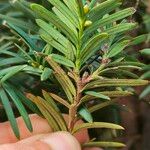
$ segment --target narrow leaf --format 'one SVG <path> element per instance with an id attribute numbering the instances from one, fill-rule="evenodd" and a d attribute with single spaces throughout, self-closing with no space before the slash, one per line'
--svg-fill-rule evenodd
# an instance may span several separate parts
<path id="1" fill-rule="evenodd" d="M 97 104 L 89 108 L 88 108 L 91 113 L 95 112 L 96 111 L 106 107 L 114 104 L 118 99 L 112 99 L 114 100 L 104 102 L 99 104 Z"/>
<path id="2" fill-rule="evenodd" d="M 67 54 L 66 49 L 65 47 L 58 42 L 53 39 L 52 36 L 51 36 L 45 32 L 41 31 L 40 35 L 42 39 L 50 45 L 54 47 L 54 49 L 55 47 L 57 51 L 61 52 L 61 53 L 66 55 Z"/>
<path id="3" fill-rule="evenodd" d="M 56 95 L 52 93 L 49 93 L 51 97 L 55 100 L 68 108 L 70 107 L 70 105 L 67 101 Z"/>
<path id="4" fill-rule="evenodd" d="M 67 96 L 69 101 L 71 102 L 73 101 L 72 97 L 73 99 L 72 95 L 76 96 L 74 95 L 76 95 L 76 91 L 74 86 L 72 82 L 61 67 L 54 61 L 53 61 L 52 57 L 48 56 L 50 57 L 46 57 L 47 62 L 49 63 L 56 73 L 54 74 L 58 81 L 61 85 L 65 92 Z"/>
<path id="5" fill-rule="evenodd" d="M 13 57 L 11 58 L 5 58 L 0 60 L 0 67 L 3 66 L 9 65 L 18 64 L 25 62 L 25 60 L 23 58 L 19 57 Z"/>
<path id="6" fill-rule="evenodd" d="M 88 91 L 84 93 L 87 93 L 85 94 L 92 96 L 103 99 L 108 100 L 109 100 L 111 99 L 107 96 L 97 92 L 92 91 Z"/>
<path id="7" fill-rule="evenodd" d="M 129 40 L 124 40 L 126 41 L 123 41 L 119 43 L 114 46 L 113 47 L 108 53 L 106 57 L 109 58 L 111 58 L 115 56 L 121 52 L 129 43 Z"/>
<path id="8" fill-rule="evenodd" d="M 102 147 L 106 148 L 104 147 L 109 148 L 107 147 L 116 148 L 120 148 L 125 147 L 125 144 L 117 142 L 106 142 L 100 141 L 102 142 L 91 142 L 83 144 L 83 147 Z"/>
<path id="9" fill-rule="evenodd" d="M 1 87 L 0 90 L 0 98 L 2 103 L 7 115 L 8 119 L 10 122 L 12 128 L 14 132 L 14 133 L 19 140 L 20 136 L 20 135 L 16 119 L 15 118 L 14 114 L 12 109 L 8 98 L 5 92 Z"/>
<path id="10" fill-rule="evenodd" d="M 63 0 L 66 5 L 67 5 L 70 10 L 70 12 L 71 10 L 73 14 L 74 12 L 74 16 L 78 16 L 78 12 L 77 5 L 75 1 L 76 0 L 69 0 L 71 1 L 65 0 Z"/>
<path id="11" fill-rule="evenodd" d="M 12 24 L 24 29 L 34 31 L 32 32 L 38 31 L 38 29 L 36 25 L 30 22 L 30 23 L 23 21 L 19 19 L 14 18 L 7 15 L 4 15 L 0 14 L 0 19 L 6 20 L 7 22 L 12 23 Z"/>
<path id="12" fill-rule="evenodd" d="M 78 26 L 78 20 L 74 15 L 72 12 L 72 11 L 69 10 L 69 8 L 67 8 L 67 6 L 63 4 L 60 0 L 47 0 L 60 11 L 61 11 L 61 13 L 65 15 L 77 28 Z"/>
<path id="13" fill-rule="evenodd" d="M 75 67 L 74 63 L 70 60 L 68 59 L 63 56 L 56 54 L 51 54 L 50 57 L 55 61 L 60 64 L 64 65 L 68 67 L 73 67 L 74 68 Z"/>
<path id="14" fill-rule="evenodd" d="M 12 87 L 19 98 L 23 104 L 27 106 L 32 112 L 38 114 L 40 117 L 41 114 L 39 110 L 36 105 L 25 96 L 25 94 L 20 91 L 20 88 L 19 90 L 17 89 L 13 86 Z"/>
<path id="15" fill-rule="evenodd" d="M 123 10 L 122 10 L 112 14 L 113 15 L 110 15 L 107 17 L 99 20 L 93 23 L 90 27 L 86 29 L 85 34 L 86 36 L 90 34 L 94 31 L 95 31 L 99 28 L 105 26 L 114 22 L 120 20 L 133 14 L 134 14 L 135 10 L 134 8 L 128 8 Z"/>
<path id="16" fill-rule="evenodd" d="M 101 94 L 112 98 L 117 97 L 123 97 L 133 95 L 133 93 L 126 91 L 106 91 L 102 92 L 98 92 L 96 93 Z M 90 100 L 99 99 L 99 97 L 96 97 L 92 95 L 85 95 L 81 100 L 82 104 L 84 102 L 86 102 Z"/>
<path id="17" fill-rule="evenodd" d="M 51 26 L 51 25 L 40 19 L 37 19 L 36 21 L 39 26 L 48 34 L 57 41 L 57 42 L 61 44 L 62 44 L 65 48 L 68 43 L 69 42 L 67 38 L 66 40 L 66 37 L 65 37 L 58 31 Z"/>
<path id="18" fill-rule="evenodd" d="M 102 33 L 100 34 L 99 34 L 90 39 L 83 49 L 81 53 L 81 56 L 82 64 L 86 62 L 94 53 L 95 55 L 95 53 L 98 49 L 100 46 L 101 42 L 105 40 L 107 37 L 108 39 L 108 34 L 106 33 Z"/>
<path id="19" fill-rule="evenodd" d="M 150 48 L 146 48 L 148 49 L 144 49 L 140 51 L 142 55 L 145 55 L 150 56 Z"/>
<path id="20" fill-rule="evenodd" d="M 132 66 L 143 67 L 146 65 L 144 64 L 139 62 L 129 61 L 126 61 L 122 62 L 113 62 L 107 65 L 107 67 L 112 67 L 115 66 L 113 67 L 117 66 L 115 67 L 126 66 Z"/>
<path id="21" fill-rule="evenodd" d="M 10 78 L 24 69 L 27 65 L 23 65 L 21 66 L 17 66 L 13 68 L 14 69 L 9 72 L 2 78 L 0 82 L 4 82 Z"/>
<path id="22" fill-rule="evenodd" d="M 92 0 L 90 3 L 90 8 L 93 8 L 98 0 Z"/>
<path id="23" fill-rule="evenodd" d="M 60 112 L 60 110 L 57 105 L 52 98 L 49 93 L 43 90 L 42 89 L 42 93 L 43 95 L 45 100 L 49 103 L 51 104 L 49 105 L 52 105 L 55 110 L 59 112 Z"/>
<path id="24" fill-rule="evenodd" d="M 129 46 L 132 46 L 137 45 L 144 42 L 148 39 L 148 34 L 143 34 L 141 35 L 136 37 L 132 39 L 131 40 L 131 41 Z"/>
<path id="25" fill-rule="evenodd" d="M 84 88 L 84 89 L 88 89 L 100 87 L 105 87 L 110 86 L 108 87 L 113 86 L 140 86 L 145 85 L 149 83 L 149 81 L 136 79 L 135 80 L 133 79 L 105 79 L 101 80 L 102 79 L 98 80 L 97 80 L 87 84 Z"/>
<path id="26" fill-rule="evenodd" d="M 111 123 L 99 122 L 93 122 L 91 123 L 85 123 L 78 125 L 75 126 L 72 132 L 73 134 L 83 129 L 96 128 L 104 128 L 113 129 L 124 130 L 124 128 L 122 126 Z"/>
<path id="27" fill-rule="evenodd" d="M 109 0 L 102 2 L 97 5 L 91 9 L 91 11 L 89 13 L 89 19 L 93 21 L 96 21 L 101 19 L 105 14 L 109 14 L 110 12 L 114 10 L 121 5 L 120 0 Z"/>
<path id="28" fill-rule="evenodd" d="M 41 47 L 38 47 L 36 42 L 38 41 L 35 41 L 26 33 L 20 28 L 10 23 L 8 23 L 9 27 L 14 31 L 18 34 L 16 35 L 20 35 L 18 36 L 21 37 L 26 44 L 33 50 L 37 51 L 41 51 L 42 50 Z"/>
<path id="29" fill-rule="evenodd" d="M 140 99 L 144 98 L 145 97 L 149 94 L 150 94 L 150 86 L 147 86 L 140 95 Z"/>
<path id="30" fill-rule="evenodd" d="M 40 101 L 43 105 L 48 111 L 55 119 L 59 126 L 62 131 L 67 131 L 68 130 L 66 124 L 66 123 L 61 113 L 56 111 L 50 104 L 49 106 L 49 103 L 40 97 L 38 95 L 37 99 L 38 97 L 39 103 Z"/>
<path id="31" fill-rule="evenodd" d="M 68 26 L 68 28 L 72 29 L 75 34 L 77 34 L 77 31 L 75 25 L 74 27 L 74 23 L 73 25 L 71 21 L 70 23 L 70 20 L 63 14 L 62 14 L 60 10 L 59 10 L 55 7 L 52 8 L 53 10 L 60 20 Z"/>
<path id="32" fill-rule="evenodd" d="M 90 112 L 89 111 L 86 107 L 82 107 L 78 112 L 82 117 L 83 119 L 90 123 L 93 122 L 93 118 Z"/>
<path id="33" fill-rule="evenodd" d="M 52 73 L 52 70 L 51 69 L 46 67 L 46 69 L 45 67 L 41 76 L 41 81 L 44 81 L 48 79 Z"/>
<path id="34" fill-rule="evenodd" d="M 29 131 L 32 131 L 33 130 L 31 122 L 27 112 L 24 107 L 20 100 L 19 99 L 15 92 L 11 87 L 10 85 L 8 86 L 7 84 L 3 84 L 3 86 L 5 90 L 11 98 L 17 108 L 21 115 L 24 121 L 27 126 L 27 129 L 28 127 Z"/>
<path id="35" fill-rule="evenodd" d="M 73 30 L 68 28 L 66 24 L 61 21 L 56 15 L 49 11 L 47 9 L 40 5 L 36 4 L 32 4 L 31 7 L 33 11 L 34 11 L 40 16 L 44 19 L 50 22 L 51 23 L 64 33 L 73 43 L 77 43 L 77 35 L 74 34 Z"/>
<path id="36" fill-rule="evenodd" d="M 115 25 L 115 26 L 105 30 L 103 31 L 106 32 L 109 34 L 116 34 L 114 35 L 121 33 L 125 33 L 123 32 L 129 31 L 136 28 L 137 24 L 135 23 L 123 23 L 125 24 L 121 24 Z"/>
<path id="37" fill-rule="evenodd" d="M 140 78 L 141 79 L 150 79 L 150 71 L 148 71 L 144 73 Z"/>
<path id="38" fill-rule="evenodd" d="M 27 96 L 31 101 L 35 103 L 45 118 L 48 122 L 48 123 L 53 130 L 56 131 L 60 131 L 59 125 L 58 124 L 55 120 L 51 114 L 52 113 L 48 113 L 50 112 L 46 109 L 41 101 L 39 101 L 39 99 L 33 95 L 28 93 Z"/>

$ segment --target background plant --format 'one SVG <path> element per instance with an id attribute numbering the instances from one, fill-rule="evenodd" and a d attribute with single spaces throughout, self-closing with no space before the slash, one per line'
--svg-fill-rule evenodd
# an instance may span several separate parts
<path id="1" fill-rule="evenodd" d="M 145 59 L 146 57 L 146 62 L 147 66 L 143 68 L 145 72 L 141 77 L 141 79 L 149 79 L 150 77 L 150 73 L 149 62 L 150 56 L 149 58 L 150 54 L 149 43 L 150 36 L 148 36 L 148 38 L 145 42 L 145 44 L 146 48 L 142 50 L 141 49 L 141 54 L 142 54 Z M 145 27 L 146 31 L 146 32 L 150 33 L 149 22 L 150 24 L 150 6 L 149 2 L 150 2 L 149 0 L 145 1 L 143 1 L 143 2 L 146 7 L 146 12 L 148 12 L 144 14 L 144 13 L 142 14 L 143 18 L 144 25 L 146 28 Z M 150 86 L 147 86 L 143 92 L 141 93 L 140 97 L 141 99 L 144 98 L 150 94 Z"/>
<path id="2" fill-rule="evenodd" d="M 95 6 L 96 1 L 89 2 L 83 1 L 67 1 L 51 0 L 47 1 L 52 5 L 52 12 L 41 5 L 32 4 L 30 10 L 30 4 L 22 0 L 20 1 L 13 1 L 13 6 L 22 6 L 21 9 L 29 13 L 29 17 L 23 16 L 14 18 L 3 15 L 0 16 L 5 21 L 6 26 L 12 30 L 16 35 L 12 41 L 16 43 L 14 49 L 14 44 L 6 42 L 8 38 L 2 40 L 1 75 L 1 101 L 6 111 L 15 133 L 19 138 L 19 133 L 15 119 L 9 103 L 9 97 L 15 103 L 24 119 L 29 129 L 32 130 L 30 122 L 25 109 L 20 100 L 27 105 L 35 112 L 40 113 L 44 116 L 52 127 L 54 131 L 63 130 L 67 130 L 73 134 L 83 128 L 100 128 L 123 129 L 122 127 L 114 124 L 99 122 L 93 122 L 92 113 L 109 105 L 120 107 L 119 105 L 113 105 L 117 97 L 127 96 L 133 94 L 128 89 L 129 86 L 147 85 L 148 81 L 139 80 L 137 75 L 131 72 L 133 69 L 140 70 L 145 66 L 136 59 L 127 54 L 122 50 L 131 48 L 132 46 L 141 42 L 147 38 L 147 34 L 134 38 L 124 33 L 135 28 L 137 24 L 128 21 L 126 18 L 134 14 L 135 10 L 133 8 L 129 8 L 122 10 L 117 9 L 121 5 L 120 1 L 108 0 Z M 43 90 L 39 97 L 32 94 L 27 94 L 27 97 L 35 103 L 30 102 L 22 93 L 22 91 L 36 93 L 34 88 L 29 88 L 26 82 L 20 84 L 23 75 L 27 81 L 31 79 L 30 83 L 34 85 L 34 81 L 41 79 L 40 85 L 40 89 L 44 89 L 43 84 L 49 84 L 47 91 Z M 113 142 L 108 142 L 104 141 L 98 142 L 94 142 L 85 143 L 84 146 L 119 147 L 124 144 Z M 69 123 L 66 124 L 60 112 L 64 112 L 69 114 Z M 79 118 L 83 118 L 87 122 L 77 127 L 75 123 Z M 18 35 L 24 42 L 18 42 Z M 38 106 L 39 110 L 35 107 L 34 103 Z M 34 18 L 38 18 L 35 23 Z M 16 23 L 17 20 L 21 21 Z M 16 80 L 20 79 L 17 83 Z"/>

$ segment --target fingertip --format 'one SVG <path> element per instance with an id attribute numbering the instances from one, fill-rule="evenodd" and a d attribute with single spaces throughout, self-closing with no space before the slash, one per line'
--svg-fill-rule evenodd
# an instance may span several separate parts
<path id="1" fill-rule="evenodd" d="M 83 129 L 78 132 L 74 134 L 74 135 L 81 144 L 82 144 L 89 141 L 89 137 L 87 129 Z M 77 123 L 77 125 L 83 124 L 83 121 L 81 120 L 80 119 Z"/>
<path id="2" fill-rule="evenodd" d="M 45 119 L 42 118 L 37 115 L 33 114 L 34 115 L 30 115 L 30 119 L 33 127 L 33 132 L 31 133 L 27 128 L 24 121 L 23 121 L 22 117 L 17 118 L 17 122 L 20 132 L 21 130 L 20 135 L 21 133 L 20 138 L 21 140 L 32 136 L 35 135 L 40 134 L 44 134 L 52 132 L 52 130 Z M 1 128 L 0 137 L 0 144 L 13 143 L 18 141 L 18 140 L 14 134 L 14 133 L 11 127 L 10 122 L 6 121 L 8 122 L 0 123 L 0 130 Z"/>
<path id="3" fill-rule="evenodd" d="M 29 138 L 16 143 L 3 145 L 0 146 L 0 150 L 22 150 L 41 150 L 81 150 L 80 144 L 79 143 L 76 138 L 69 133 L 67 132 L 55 132 L 57 133 L 53 133 L 40 136 L 36 136 L 33 138 Z"/>
<path id="4" fill-rule="evenodd" d="M 58 132 L 51 134 L 48 136 L 40 140 L 40 141 L 45 143 L 49 145 L 49 147 L 53 150 L 81 150 L 80 145 L 76 139 L 76 138 L 72 136 L 72 135 L 67 132 L 63 132 L 65 131 L 62 132 Z"/>

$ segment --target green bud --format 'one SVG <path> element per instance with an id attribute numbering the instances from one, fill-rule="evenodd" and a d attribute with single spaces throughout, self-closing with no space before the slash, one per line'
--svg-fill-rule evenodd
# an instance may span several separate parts
<path id="1" fill-rule="evenodd" d="M 86 15 L 89 11 L 89 6 L 86 4 L 84 7 L 84 12 Z"/>
<path id="2" fill-rule="evenodd" d="M 85 22 L 84 27 L 87 27 L 91 25 L 92 23 L 92 21 L 88 20 L 86 21 Z"/>
<path id="3" fill-rule="evenodd" d="M 43 70 L 45 68 L 41 65 L 40 64 L 39 69 Z"/>

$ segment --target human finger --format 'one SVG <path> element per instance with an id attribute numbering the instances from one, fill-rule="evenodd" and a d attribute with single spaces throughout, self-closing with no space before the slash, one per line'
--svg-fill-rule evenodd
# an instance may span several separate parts
<path id="1" fill-rule="evenodd" d="M 80 144 L 79 143 L 76 138 L 69 133 L 67 132 L 55 132 L 42 137 L 42 136 L 37 138 L 37 136 L 35 136 L 35 142 L 33 138 L 31 139 L 32 138 L 25 139 L 14 144 L 15 143 L 9 144 L 5 144 L 0 146 L 0 150 L 32 150 L 64 150 L 81 150 Z"/>

